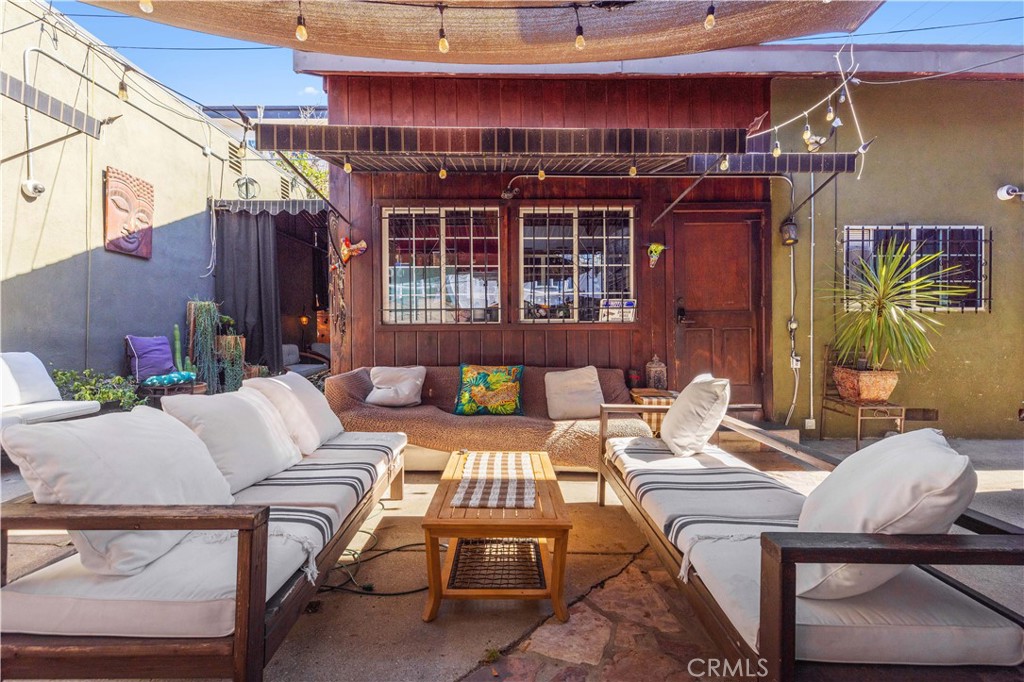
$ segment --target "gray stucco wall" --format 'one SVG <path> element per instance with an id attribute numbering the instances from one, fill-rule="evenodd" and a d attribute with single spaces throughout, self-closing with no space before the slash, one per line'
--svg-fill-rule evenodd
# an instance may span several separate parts
<path id="1" fill-rule="evenodd" d="M 136 73 L 128 73 L 129 102 L 122 102 L 114 95 L 124 71 L 116 59 L 86 47 L 92 38 L 82 31 L 73 34 L 59 29 L 56 44 L 31 21 L 43 14 L 43 6 L 32 0 L 1 0 L 0 29 L 7 30 L 2 43 L 2 69 L 21 80 L 25 48 L 38 47 L 68 66 L 30 52 L 28 81 L 43 91 L 98 118 L 122 116 L 103 130 L 99 140 L 80 135 L 42 148 L 32 154 L 33 177 L 46 185 L 46 193 L 31 201 L 20 192 L 20 183 L 27 177 L 26 138 L 25 108 L 13 100 L 0 97 L 0 158 L 16 157 L 0 165 L 0 349 L 35 352 L 51 368 L 123 370 L 123 335 L 172 335 L 174 324 L 184 322 L 185 304 L 190 297 L 213 298 L 213 277 L 204 277 L 211 254 L 209 197 L 237 198 L 234 182 L 240 175 L 227 164 L 230 137 L 200 113 Z M 103 245 L 103 171 L 115 167 L 153 184 L 155 195 L 153 254 L 151 261 L 106 251 Z M 251 152 L 242 161 L 243 173 L 256 178 L 262 189 L 259 198 L 280 199 L 280 170 Z M 34 111 L 29 115 L 33 147 L 72 133 L 66 125 Z"/>

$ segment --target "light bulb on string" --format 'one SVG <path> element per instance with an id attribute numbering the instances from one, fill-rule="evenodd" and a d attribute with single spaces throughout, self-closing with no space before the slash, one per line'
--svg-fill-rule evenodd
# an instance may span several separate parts
<path id="1" fill-rule="evenodd" d="M 150 14 L 154 12 L 154 8 L 152 0 L 139 0 L 139 8 L 143 13 Z"/>
<path id="2" fill-rule="evenodd" d="M 629 167 L 628 173 L 630 177 L 636 177 L 638 174 L 638 169 L 635 163 Z"/>
<path id="3" fill-rule="evenodd" d="M 118 99 L 124 102 L 129 101 L 129 94 L 127 85 L 125 80 L 123 79 L 119 82 L 117 94 Z"/>
<path id="4" fill-rule="evenodd" d="M 777 140 L 775 140 L 773 145 L 772 152 L 772 156 L 776 158 L 780 157 L 782 153 L 780 142 Z"/>
<path id="5" fill-rule="evenodd" d="M 353 171 L 353 167 L 348 156 L 346 155 L 343 166 L 343 171 L 347 174 L 351 174 Z"/>
<path id="6" fill-rule="evenodd" d="M 580 21 L 579 14 L 579 5 L 573 5 L 576 17 L 577 23 L 575 34 L 576 35 L 574 45 L 577 50 L 584 50 L 586 43 L 583 33 L 583 28 Z"/>
<path id="7" fill-rule="evenodd" d="M 803 139 L 806 141 L 810 139 L 812 135 L 811 129 L 806 112 L 805 113 L 805 124 L 804 129 L 802 135 Z"/>
<path id="8" fill-rule="evenodd" d="M 835 113 L 831 101 L 827 107 L 825 119 L 830 122 L 835 118 Z"/>
<path id="9" fill-rule="evenodd" d="M 540 166 L 537 173 L 537 179 L 541 181 L 545 180 L 546 176 L 546 174 L 542 166 Z"/>
<path id="10" fill-rule="evenodd" d="M 299 5 L 299 12 L 296 23 L 295 34 L 296 39 L 301 42 L 305 42 L 308 38 L 308 32 L 306 26 L 304 17 L 302 13 L 302 7 L 301 0 L 299 0 L 298 7 Z"/>
<path id="11" fill-rule="evenodd" d="M 445 6 L 441 4 L 437 5 L 440 16 L 441 23 L 438 34 L 439 35 L 438 46 L 438 50 L 443 54 L 447 54 L 450 49 L 450 44 L 446 37 L 443 14 Z"/>
<path id="12" fill-rule="evenodd" d="M 724 171 L 728 171 L 730 166 L 729 163 L 728 156 L 723 156 L 719 163 L 719 170 Z"/>
<path id="13" fill-rule="evenodd" d="M 707 10 L 706 17 L 703 24 L 705 29 L 709 31 L 715 27 L 716 23 L 715 12 L 715 7 L 712 3 Z"/>
<path id="14" fill-rule="evenodd" d="M 841 104 L 846 102 L 847 98 L 847 92 L 845 86 L 840 89 L 838 98 L 838 102 Z"/>
<path id="15" fill-rule="evenodd" d="M 442 180 L 446 179 L 448 173 L 446 167 L 447 162 L 447 158 L 445 157 L 442 162 L 441 166 L 438 172 L 438 177 Z"/>

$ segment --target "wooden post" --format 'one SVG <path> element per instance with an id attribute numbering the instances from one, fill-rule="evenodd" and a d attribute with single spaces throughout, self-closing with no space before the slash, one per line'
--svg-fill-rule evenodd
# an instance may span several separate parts
<path id="1" fill-rule="evenodd" d="M 785 560 L 782 549 L 762 536 L 761 572 L 760 583 L 761 590 L 759 640 L 759 655 L 764 659 L 768 671 L 767 680 L 771 682 L 789 682 L 795 678 L 795 637 L 796 619 L 795 586 L 796 564 Z"/>
<path id="2" fill-rule="evenodd" d="M 254 529 L 238 530 L 236 612 L 233 651 L 234 656 L 233 677 L 235 682 L 262 682 L 265 659 L 265 624 L 268 527 L 266 515 Z"/>
<path id="3" fill-rule="evenodd" d="M 329 249 L 328 257 L 329 269 L 329 305 L 328 316 L 329 320 L 331 355 L 330 361 L 331 375 L 339 374 L 343 371 L 344 347 L 347 314 L 344 290 L 345 269 L 333 247 Z M 334 245 L 340 245 L 342 241 L 342 224 L 338 215 L 330 210 L 328 220 L 329 238 Z"/>
<path id="4" fill-rule="evenodd" d="M 7 584 L 8 543 L 8 533 L 7 529 L 0 529 L 0 586 L 3 586 Z"/>

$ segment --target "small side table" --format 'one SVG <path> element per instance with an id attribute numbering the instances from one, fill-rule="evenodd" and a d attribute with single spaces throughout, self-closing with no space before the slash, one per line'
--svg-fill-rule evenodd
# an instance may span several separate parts
<path id="1" fill-rule="evenodd" d="M 678 395 L 677 391 L 657 389 L 636 388 L 629 391 L 632 399 L 635 404 L 644 405 L 671 405 L 675 400 Z M 664 413 L 645 413 L 641 416 L 650 427 L 655 437 L 659 435 L 661 426 L 664 419 Z"/>
<path id="2" fill-rule="evenodd" d="M 852 417 L 856 420 L 856 450 L 860 450 L 863 422 L 868 421 L 893 421 L 899 433 L 904 433 L 906 418 L 906 407 L 888 402 L 868 403 L 856 403 L 829 396 L 825 396 L 822 403 L 819 439 L 823 439 L 825 435 L 825 412 L 831 412 Z"/>

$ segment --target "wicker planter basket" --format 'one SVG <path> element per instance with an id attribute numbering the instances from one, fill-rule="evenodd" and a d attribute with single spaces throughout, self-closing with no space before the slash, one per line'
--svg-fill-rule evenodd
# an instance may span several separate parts
<path id="1" fill-rule="evenodd" d="M 899 377 L 898 372 L 889 370 L 874 371 L 870 370 L 858 370 L 838 366 L 833 368 L 833 377 L 840 396 L 847 401 L 857 403 L 875 403 L 886 402 L 896 387 Z"/>

